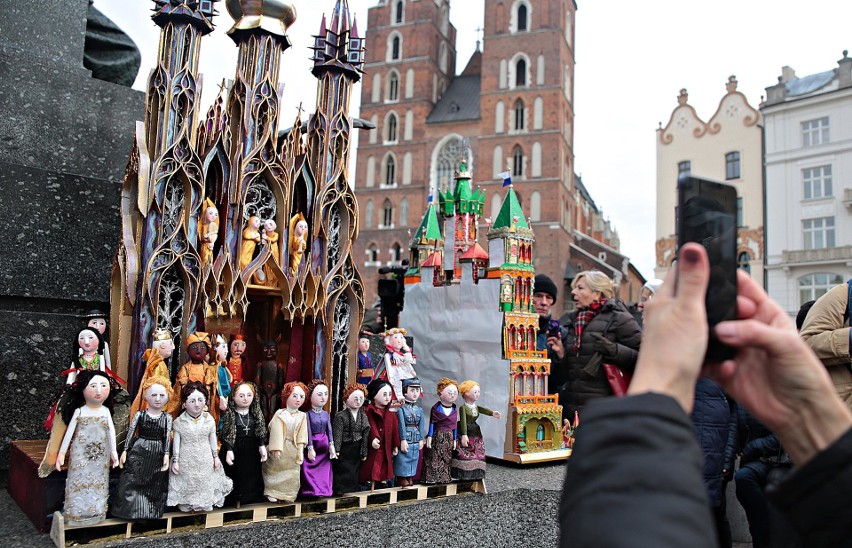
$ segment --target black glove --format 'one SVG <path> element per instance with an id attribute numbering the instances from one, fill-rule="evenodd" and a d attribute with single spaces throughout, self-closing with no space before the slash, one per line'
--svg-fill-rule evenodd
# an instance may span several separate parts
<path id="1" fill-rule="evenodd" d="M 604 334 L 598 333 L 591 333 L 591 335 L 594 339 L 594 343 L 593 347 L 595 351 L 600 353 L 605 358 L 614 358 L 617 353 L 617 344 L 605 338 Z"/>

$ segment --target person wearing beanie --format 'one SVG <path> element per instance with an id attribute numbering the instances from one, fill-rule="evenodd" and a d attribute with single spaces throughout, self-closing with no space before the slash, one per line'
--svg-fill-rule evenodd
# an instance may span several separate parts
<path id="1" fill-rule="evenodd" d="M 556 360 L 564 359 L 564 343 L 563 339 L 568 332 L 560 327 L 558 321 L 551 319 L 551 309 L 558 295 L 558 288 L 551 278 L 544 274 L 537 274 L 535 278 L 532 299 L 534 311 L 539 315 L 539 330 L 536 342 L 537 350 L 547 350 L 548 356 L 552 363 Z"/>

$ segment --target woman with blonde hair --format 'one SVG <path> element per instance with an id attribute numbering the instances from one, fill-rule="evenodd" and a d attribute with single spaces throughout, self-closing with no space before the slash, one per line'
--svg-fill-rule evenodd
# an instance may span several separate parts
<path id="1" fill-rule="evenodd" d="M 621 301 L 616 296 L 613 281 L 605 274 L 597 270 L 581 271 L 572 282 L 572 297 L 577 305 L 577 310 L 569 314 L 564 325 L 568 331 L 568 343 L 563 360 L 554 366 L 562 369 L 561 376 L 565 381 L 558 389 L 560 403 L 563 407 L 563 417 L 572 418 L 575 411 L 580 411 L 588 400 L 613 395 L 603 364 L 615 365 L 627 373 L 632 373 L 637 357 L 642 335 L 640 327 Z"/>

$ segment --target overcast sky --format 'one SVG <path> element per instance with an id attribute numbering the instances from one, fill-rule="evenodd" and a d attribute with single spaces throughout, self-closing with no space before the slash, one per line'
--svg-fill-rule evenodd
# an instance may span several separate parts
<path id="1" fill-rule="evenodd" d="M 653 277 L 655 232 L 656 128 L 669 120 L 680 88 L 689 90 L 689 102 L 705 122 L 712 116 L 723 94 L 728 75 L 737 75 L 740 90 L 756 108 L 766 87 L 775 83 L 783 65 L 793 66 L 799 76 L 835 69 L 844 49 L 852 49 L 852 2 L 845 0 L 719 0 L 711 1 L 658 0 L 643 3 L 632 0 L 579 0 L 576 21 L 575 127 L 574 144 L 576 168 L 597 204 L 612 221 L 621 238 L 621 249 L 647 278 Z M 294 1 L 299 18 L 289 31 L 293 47 L 284 53 L 281 75 L 285 86 L 282 114 L 286 127 L 295 117 L 300 101 L 309 113 L 315 105 L 316 80 L 310 75 L 309 50 L 312 35 L 318 31 L 322 13 L 331 13 L 335 0 Z M 147 75 L 156 60 L 159 30 L 150 19 L 152 0 L 95 0 L 95 6 L 114 20 L 139 45 L 144 62 L 134 87 L 143 91 Z M 232 23 L 223 2 L 218 2 L 217 29 L 202 42 L 200 71 L 206 79 L 202 105 L 206 111 L 221 79 L 233 77 L 237 49 L 225 33 Z M 473 51 L 483 19 L 483 1 L 457 0 L 451 3 L 451 20 L 458 30 L 458 70 L 462 70 Z M 348 0 L 361 30 L 366 30 L 367 10 L 378 0 Z M 351 113 L 357 116 L 361 87 L 355 89 Z"/>

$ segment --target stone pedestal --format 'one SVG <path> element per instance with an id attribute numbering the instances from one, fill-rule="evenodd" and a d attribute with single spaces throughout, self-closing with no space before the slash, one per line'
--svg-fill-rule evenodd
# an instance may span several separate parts
<path id="1" fill-rule="evenodd" d="M 8 468 L 10 441 L 48 437 L 41 425 L 63 381 L 58 374 L 71 365 L 73 338 L 85 321 L 76 317 L 90 308 L 108 309 L 111 262 L 118 239 L 120 185 L 134 133 L 135 121 L 143 116 L 145 94 L 92 78 L 82 64 L 88 0 L 36 0 L 29 2 L 0 2 L 0 366 L 4 389 L 0 405 L 0 468 Z"/>

